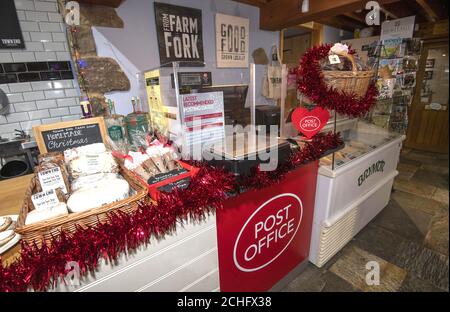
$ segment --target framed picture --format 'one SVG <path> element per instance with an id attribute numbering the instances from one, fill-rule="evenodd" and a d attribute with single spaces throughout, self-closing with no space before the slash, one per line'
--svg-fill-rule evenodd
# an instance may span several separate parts
<path id="1" fill-rule="evenodd" d="M 431 70 L 427 70 L 426 72 L 425 70 L 424 79 L 425 80 L 432 80 L 433 78 L 433 71 Z"/>
<path id="2" fill-rule="evenodd" d="M 426 68 L 434 68 L 435 60 L 436 59 L 427 59 L 426 62 Z"/>

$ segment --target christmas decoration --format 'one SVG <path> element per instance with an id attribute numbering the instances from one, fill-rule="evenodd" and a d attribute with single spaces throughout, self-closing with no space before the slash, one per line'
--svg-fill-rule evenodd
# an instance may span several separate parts
<path id="1" fill-rule="evenodd" d="M 123 253 L 127 253 L 142 245 L 148 245 L 151 237 L 161 238 L 176 231 L 177 226 L 189 220 L 196 222 L 203 220 L 216 209 L 221 209 L 226 198 L 240 189 L 262 188 L 280 182 L 287 172 L 306 162 L 318 159 L 328 150 L 334 149 L 342 145 L 339 135 L 329 134 L 317 134 L 310 142 L 306 142 L 304 146 L 291 154 L 289 161 L 280 166 L 274 171 L 266 172 L 256 169 L 253 174 L 239 181 L 231 174 L 221 169 L 214 168 L 204 163 L 194 163 L 200 170 L 191 180 L 189 186 L 185 189 L 176 189 L 170 193 L 162 193 L 158 203 L 151 202 L 143 203 L 135 213 L 128 214 L 117 212 L 109 213 L 109 222 L 86 228 L 79 228 L 74 234 L 68 234 L 63 231 L 48 244 L 27 244 L 23 242 L 19 259 L 6 267 L 2 266 L 0 258 L 0 292 L 26 291 L 32 288 L 36 291 L 44 291 L 50 287 L 54 287 L 58 281 L 66 283 L 65 277 L 73 268 L 67 263 L 76 263 L 79 268 L 81 277 L 94 270 L 102 258 L 112 263 Z"/>
<path id="2" fill-rule="evenodd" d="M 297 71 L 297 87 L 300 92 L 320 107 L 334 110 L 340 114 L 352 117 L 360 117 L 367 113 L 374 104 L 377 96 L 377 89 L 374 84 L 370 84 L 366 93 L 363 97 L 359 98 L 352 94 L 346 94 L 335 89 L 327 87 L 324 81 L 324 78 L 319 65 L 319 61 L 327 57 L 331 48 L 331 44 L 326 44 L 309 49 L 300 60 L 300 65 Z M 348 52 L 353 55 L 353 49 Z"/>

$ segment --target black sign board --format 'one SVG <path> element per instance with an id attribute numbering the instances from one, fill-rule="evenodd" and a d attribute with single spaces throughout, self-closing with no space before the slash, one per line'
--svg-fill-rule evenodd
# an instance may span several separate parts
<path id="1" fill-rule="evenodd" d="M 204 66 L 203 42 L 202 35 L 202 10 L 156 2 L 154 4 L 156 29 L 159 48 L 160 61 L 161 65 L 165 65 L 171 62 L 180 62 L 180 66 L 195 67 Z"/>
<path id="2" fill-rule="evenodd" d="M 104 143 L 106 132 L 103 118 L 99 117 L 67 122 L 63 122 L 59 123 L 34 127 L 35 138 L 41 153 L 60 151 L 81 146 L 97 143 Z"/>
<path id="3" fill-rule="evenodd" d="M 25 47 L 24 41 L 18 18 L 14 2 L 14 0 L 1 0 L 0 3 L 0 49 L 24 49 Z"/>

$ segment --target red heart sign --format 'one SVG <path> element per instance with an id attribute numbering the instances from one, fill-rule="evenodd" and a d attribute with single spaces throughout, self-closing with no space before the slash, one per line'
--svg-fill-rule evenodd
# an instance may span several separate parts
<path id="1" fill-rule="evenodd" d="M 298 108 L 293 112 L 292 117 L 292 121 L 294 125 L 298 130 L 300 132 L 309 139 L 318 133 L 327 123 L 330 117 L 328 110 L 318 107 L 310 111 L 305 108 Z"/>

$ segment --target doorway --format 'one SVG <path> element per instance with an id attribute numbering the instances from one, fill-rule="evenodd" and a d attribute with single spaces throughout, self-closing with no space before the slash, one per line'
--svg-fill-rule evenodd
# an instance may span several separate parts
<path id="1" fill-rule="evenodd" d="M 449 46 L 448 41 L 442 42 L 438 42 L 424 43 L 419 64 L 419 71 L 417 72 L 415 94 L 412 105 L 411 112 L 406 141 L 406 147 L 432 152 L 445 153 L 449 153 L 449 135 L 448 131 L 449 113 Z"/>

